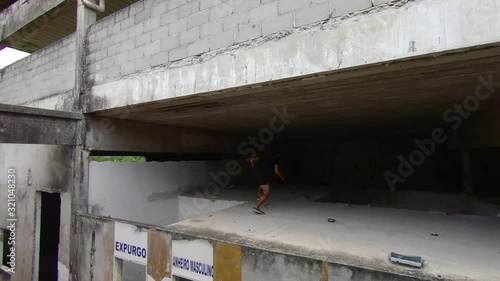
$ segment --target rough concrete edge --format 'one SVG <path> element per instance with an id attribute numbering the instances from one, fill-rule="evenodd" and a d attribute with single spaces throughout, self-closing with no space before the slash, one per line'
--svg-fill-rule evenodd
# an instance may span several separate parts
<path id="1" fill-rule="evenodd" d="M 208 96 L 217 93 L 224 93 L 228 92 L 248 89 L 259 88 L 265 85 L 276 85 L 279 83 L 286 83 L 290 81 L 302 80 L 306 80 L 311 77 L 324 77 L 324 76 L 350 72 L 368 67 L 389 66 L 414 61 L 420 59 L 431 59 L 439 57 L 453 56 L 473 51 L 484 50 L 500 47 L 500 42 L 496 41 L 474 46 L 466 46 L 461 48 L 441 51 L 433 53 L 395 59 L 352 66 L 339 69 L 332 69 L 319 72 L 284 78 L 269 81 L 259 82 L 252 84 L 234 86 L 226 88 L 194 93 L 197 96 Z M 87 104 L 87 108 L 84 114 L 97 114 L 94 116 L 102 116 L 100 114 L 117 110 L 129 109 L 135 105 L 122 105 L 111 108 L 106 108 L 95 110 L 89 110 L 89 104 Z M 110 80 L 98 85 L 87 85 L 90 89 L 95 86 L 97 87 L 105 84 L 119 81 L 123 79 L 142 77 L 151 74 L 151 72 L 143 73 L 133 73 L 127 77 L 123 76 L 113 81 Z M 167 99 L 170 101 L 174 101 L 187 100 L 193 97 L 191 94 L 186 96 L 172 97 Z M 162 100 L 154 100 L 141 103 L 141 105 L 148 105 L 157 103 Z M 165 70 L 163 69 L 155 71 L 157 73 Z M 93 97 L 93 99 L 100 99 L 100 97 Z M 489 55 L 485 57 L 490 57 L 493 55 Z"/>
<path id="2" fill-rule="evenodd" d="M 74 112 L 69 112 L 54 110 L 35 108 L 17 105 L 12 105 L 4 104 L 0 103 L 0 112 L 14 114 L 31 115 L 47 117 L 54 118 L 68 119 L 72 119 L 79 120 L 83 119 L 83 114 Z"/>
<path id="3" fill-rule="evenodd" d="M 198 64 L 208 61 L 217 56 L 222 55 L 230 55 L 234 54 L 236 50 L 253 48 L 264 44 L 271 41 L 276 41 L 296 34 L 311 33 L 322 30 L 335 30 L 347 19 L 356 19 L 362 16 L 372 14 L 391 9 L 398 9 L 419 2 L 430 1 L 428 0 L 396 0 L 390 2 L 358 11 L 352 12 L 348 14 L 330 18 L 326 20 L 314 23 L 289 30 L 281 31 L 266 36 L 262 36 L 258 38 L 229 46 L 224 48 L 207 52 L 197 56 L 187 57 L 178 61 L 171 62 L 153 67 L 127 75 L 108 80 L 98 84 L 94 83 L 91 87 L 125 79 L 144 76 L 168 70 L 175 69 Z"/>
<path id="4" fill-rule="evenodd" d="M 411 271 L 407 268 L 394 267 L 395 270 L 389 270 L 366 266 L 358 263 L 351 263 L 333 260 L 331 256 L 327 255 L 319 255 L 312 253 L 313 251 L 299 247 L 291 246 L 287 244 L 274 242 L 262 243 L 262 241 L 257 241 L 253 243 L 246 237 L 239 235 L 217 232 L 217 235 L 211 236 L 194 231 L 186 227 L 181 227 L 174 225 L 164 227 L 125 220 L 88 214 L 82 214 L 80 213 L 76 216 L 94 221 L 113 222 L 120 222 L 151 230 L 155 230 L 167 232 L 171 235 L 172 239 L 194 240 L 198 240 L 202 239 L 214 242 L 220 242 L 231 243 L 243 247 L 247 247 L 274 253 L 321 261 L 351 268 L 354 267 L 369 271 L 390 274 L 394 274 L 410 278 L 419 278 L 420 280 L 437 281 L 449 280 L 458 281 L 476 281 L 470 279 L 458 276 L 434 276 L 415 270 Z M 384 260 L 378 260 L 374 262 L 381 262 Z M 305 255 L 310 252 L 309 256 Z M 288 249 L 288 251 L 281 250 Z"/>
<path id="5" fill-rule="evenodd" d="M 393 274 L 409 278 L 416 278 L 428 281 L 447 280 L 439 277 L 427 275 L 420 272 L 405 270 L 402 267 L 392 271 L 379 268 L 365 266 L 359 263 L 351 263 L 343 261 L 333 260 L 331 256 L 325 255 L 307 255 L 309 250 L 299 247 L 282 243 L 262 243 L 262 241 L 256 241 L 256 243 L 247 242 L 251 239 L 237 235 L 225 233 L 221 234 L 228 238 L 215 237 L 198 233 L 189 233 L 189 229 L 179 229 L 179 227 L 167 226 L 165 231 L 167 231 L 172 234 L 172 239 L 193 240 L 200 240 L 198 239 L 208 240 L 212 242 L 220 242 L 233 244 L 245 248 L 249 248 L 267 252 L 289 256 L 293 256 L 299 258 L 313 260 L 326 263 L 343 266 L 350 268 L 358 268 L 363 270 L 388 274 Z M 448 280 L 460 281 L 473 281 L 469 279 L 458 279 L 449 277 L 451 278 Z M 233 237 L 241 237 L 238 239 L 234 240 Z M 289 249 L 287 251 L 281 249 Z"/>
<path id="6" fill-rule="evenodd" d="M 189 227 L 178 226 L 174 225 L 165 227 L 165 231 L 171 233 L 174 238 L 182 238 L 190 240 L 202 239 L 219 242 L 233 243 L 242 247 L 246 247 L 274 253 L 321 261 L 351 268 L 358 268 L 369 271 L 387 274 L 393 274 L 409 278 L 417 278 L 418 280 L 435 281 L 451 280 L 456 281 L 477 281 L 466 277 L 453 275 L 441 275 L 435 276 L 431 274 L 421 271 L 421 269 L 414 269 L 395 265 L 392 269 L 387 265 L 393 265 L 384 259 L 369 259 L 372 264 L 384 265 L 378 268 L 374 266 L 367 266 L 358 262 L 354 262 L 360 257 L 347 255 L 340 260 L 334 260 L 331 255 L 323 254 L 318 254 L 314 251 L 306 248 L 278 242 L 258 241 L 254 241 L 250 238 L 235 234 L 217 232 L 212 236 L 206 233 L 201 233 L 197 230 L 190 229 Z M 340 255 L 336 255 L 335 258 L 338 259 Z"/>

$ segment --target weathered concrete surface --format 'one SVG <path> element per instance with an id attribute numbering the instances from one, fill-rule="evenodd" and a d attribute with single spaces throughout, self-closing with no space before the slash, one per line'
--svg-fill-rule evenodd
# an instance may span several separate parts
<path id="1" fill-rule="evenodd" d="M 291 280 L 295 281 L 304 280 L 321 280 L 322 274 L 322 262 L 317 260 L 311 260 L 293 256 L 288 256 L 255 249 L 247 248 L 244 247 L 242 251 L 242 267 L 241 272 L 242 276 L 242 280 Z"/>
<path id="2" fill-rule="evenodd" d="M 70 271 L 72 275 L 71 280 L 77 280 L 77 268 L 81 266 L 82 261 L 79 249 L 84 242 L 83 233 L 78 230 L 77 214 L 89 212 L 88 206 L 89 198 L 89 153 L 85 148 L 85 139 L 87 131 L 87 124 L 84 118 L 76 125 L 76 144 L 74 148 L 74 156 L 72 164 L 74 168 L 74 181 L 70 191 L 72 195 L 72 200 L 71 204 L 72 208 L 70 231 L 74 234 L 70 242 Z M 84 79 L 85 70 L 83 60 L 85 49 L 85 36 L 89 25 L 95 22 L 96 18 L 96 11 L 90 9 L 85 7 L 83 1 L 76 1 L 76 31 L 74 35 L 75 39 L 75 57 L 72 62 L 75 70 L 74 76 L 72 78 L 74 85 L 72 100 L 73 100 L 73 109 L 82 112 L 83 99 L 85 94 Z M 109 276 L 113 272 L 113 267 L 108 267 L 106 271 L 108 275 L 104 280 L 110 279 Z M 114 249 L 108 246 L 105 250 Z M 111 263 L 113 266 L 114 260 Z"/>
<path id="3" fill-rule="evenodd" d="M 241 247 L 233 244 L 221 242 L 213 243 L 214 253 L 214 280 L 219 281 L 242 281 L 242 258 Z"/>
<path id="4" fill-rule="evenodd" d="M 347 272 L 331 270 L 333 275 L 344 278 L 339 280 L 384 280 L 388 276 L 403 276 L 426 280 L 496 280 L 500 274 L 499 268 L 495 265 L 500 258 L 500 253 L 496 250 L 500 245 L 500 225 L 498 219 L 492 218 L 459 215 L 449 216 L 434 215 L 426 212 L 375 208 L 357 206 L 349 207 L 341 205 L 317 203 L 302 199 L 291 199 L 289 195 L 284 197 L 292 189 L 287 186 L 285 194 L 275 187 L 268 206 L 262 209 L 267 212 L 265 216 L 256 216 L 251 211 L 253 197 L 248 197 L 248 201 L 252 202 L 191 220 L 184 221 L 167 227 L 170 231 L 239 244 L 243 246 L 308 258 L 351 267 Z M 387 255 L 393 251 L 406 254 L 423 256 L 426 265 L 421 269 L 415 270 L 388 263 Z M 255 275 L 264 266 L 257 257 L 253 266 L 246 269 L 246 273 Z M 268 275 L 275 276 L 280 273 L 278 268 L 267 268 Z M 358 268 L 374 272 L 360 275 L 357 274 Z M 327 223 L 328 218 L 336 218 L 336 223 Z M 321 264 L 315 264 L 319 275 L 321 271 Z M 438 237 L 430 236 L 436 232 Z M 371 279 L 362 279 L 372 275 Z"/>
<path id="5" fill-rule="evenodd" d="M 4 104 L 0 104 L 0 112 L 5 113 L 9 113 L 23 115 L 36 115 L 42 118 L 56 118 L 63 119 L 78 120 L 82 119 L 83 114 L 68 112 L 60 111 L 43 109 L 12 105 Z"/>
<path id="6" fill-rule="evenodd" d="M 87 117 L 86 148 L 90 150 L 105 151 L 112 151 L 174 153 L 235 153 L 239 138 L 229 134 L 218 133 L 199 130 L 192 130 L 183 128 L 151 124 L 127 121 L 116 119 Z M 126 118 L 128 114 L 124 114 L 121 118 Z"/>
<path id="7" fill-rule="evenodd" d="M 157 281 L 165 281 L 164 277 L 165 278 L 171 279 L 171 266 L 169 266 L 171 263 L 171 236 L 164 232 L 156 230 L 150 230 L 148 237 L 148 261 L 147 270 L 148 280 Z"/>
<path id="8" fill-rule="evenodd" d="M 78 266 L 72 270 L 73 275 L 71 280 L 113 280 L 114 264 L 114 222 L 112 221 L 95 220 L 91 218 L 86 218 L 78 217 L 78 231 L 81 232 L 82 241 L 78 248 Z"/>
<path id="9" fill-rule="evenodd" d="M 330 281 L 399 281 L 438 280 L 430 278 L 425 279 L 392 273 L 371 270 L 360 267 L 325 262 L 321 260 L 260 249 L 260 246 L 243 246 L 239 243 L 232 244 L 215 240 L 211 238 L 173 231 L 148 225 L 102 217 L 85 215 L 79 215 L 78 219 L 84 233 L 85 241 L 81 249 L 84 266 L 78 269 L 79 274 L 75 276 L 80 280 L 112 280 L 111 278 L 109 266 L 113 264 L 113 251 L 108 248 L 114 241 L 112 225 L 116 222 L 126 223 L 149 231 L 149 251 L 150 255 L 148 265 L 148 281 L 171 281 L 169 266 L 172 262 L 168 259 L 172 240 L 192 240 L 201 239 L 206 240 L 214 245 L 214 280 L 226 281 L 241 280 L 247 281 L 260 280 L 282 280 L 305 281 L 313 280 Z M 135 277 L 135 274 L 129 274 L 128 277 Z M 102 277 L 110 279 L 97 279 Z"/>
<path id="10" fill-rule="evenodd" d="M 282 280 L 305 281 L 313 280 L 330 281 L 407 281 L 428 280 L 430 279 L 422 279 L 366 269 L 362 268 L 338 264 L 328 263 L 317 260 L 291 255 L 285 255 L 273 252 L 247 247 L 242 247 L 242 280 L 246 281 L 257 280 Z"/>
<path id="11" fill-rule="evenodd" d="M 48 110 L 37 109 L 10 105 L 0 104 L 0 143 L 7 143 L 43 144 L 66 145 L 74 145 L 76 141 L 75 139 L 76 133 L 76 123 L 83 118 L 81 114 Z"/>
<path id="12" fill-rule="evenodd" d="M 73 236 L 71 232 L 70 225 L 71 220 L 72 216 L 72 208 L 71 203 L 72 199 L 71 194 L 70 192 L 61 193 L 61 222 L 59 238 L 59 256 L 58 271 L 59 281 L 63 281 L 70 280 L 70 259 L 71 241 Z"/>
<path id="13" fill-rule="evenodd" d="M 270 0 L 262 1 L 254 0 L 246 1 L 240 0 L 228 1 L 214 0 L 169 2 L 153 0 L 142 0 L 94 24 L 89 31 L 88 42 L 90 52 L 87 58 L 89 69 L 89 82 L 99 84 L 155 66 L 166 64 L 210 51 L 226 48 L 236 43 L 240 43 L 280 31 L 286 31 L 312 23 L 370 8 L 374 5 L 370 0 L 352 0 L 348 1 L 326 0 L 313 1 L 309 0 Z"/>
<path id="14" fill-rule="evenodd" d="M 8 8 L 4 10 L 0 14 L 0 41 L 2 41 L 6 38 L 33 21 L 57 6 L 62 3 L 69 0 L 32 0 L 28 1 L 17 1 Z"/>
<path id="15" fill-rule="evenodd" d="M 276 116 L 276 110 L 289 121 L 279 135 L 319 137 L 329 136 L 344 137 L 348 135 L 364 136 L 391 135 L 397 130 L 399 136 L 415 137 L 424 134 L 429 136 L 433 128 L 440 127 L 445 130 L 451 129 L 448 115 L 445 120 L 444 113 L 474 96 L 478 85 L 482 87 L 481 94 L 486 95 L 490 90 L 490 98 L 480 101 L 480 107 L 473 114 L 488 110 L 494 110 L 494 104 L 500 101 L 500 91 L 490 85 L 488 90 L 483 84 L 489 84 L 488 79 L 498 86 L 500 79 L 500 48 L 483 48 L 477 50 L 407 61 L 395 62 L 383 65 L 375 65 L 338 72 L 247 86 L 185 97 L 160 101 L 101 112 L 97 114 L 115 119 L 127 113 L 127 119 L 142 122 L 153 122 L 167 125 L 244 134 L 255 133 L 264 128 L 269 128 L 271 122 Z"/>
<path id="16" fill-rule="evenodd" d="M 171 100 L 202 93 L 225 90 L 251 84 L 262 83 L 328 71 L 341 70 L 364 65 L 433 54 L 498 42 L 500 38 L 498 34 L 490 32 L 490 26 L 500 27 L 500 21 L 497 15 L 499 7 L 498 0 L 478 1 L 480 0 L 438 1 L 403 1 L 398 3 L 408 3 L 401 8 L 394 4 L 351 16 L 333 19 L 327 22 L 308 29 L 300 28 L 290 33 L 286 32 L 258 38 L 252 41 L 226 49 L 210 52 L 199 57 L 188 59 L 134 75 L 120 78 L 120 80 L 94 86 L 92 90 L 92 96 L 87 111 L 96 111 L 162 100 Z M 466 18 L 468 25 L 459 23 Z"/>
<path id="17" fill-rule="evenodd" d="M 76 39 L 74 33 L 49 46 L 36 52 L 29 56 L 1 70 L 0 71 L 0 102 L 8 104 L 29 106 L 55 110 L 70 111 L 75 111 L 75 102 L 73 94 L 75 82 L 75 51 Z"/>
<path id="18" fill-rule="evenodd" d="M 72 166 L 71 168 L 72 152 L 72 148 L 67 146 L 39 145 L 3 144 L 1 144 L 2 166 L 6 171 L 8 167 L 14 167 L 17 171 L 18 178 L 21 184 L 30 184 L 31 188 L 55 192 L 65 192 L 71 182 Z M 6 178 L 6 175 L 1 176 Z"/>
<path id="19" fill-rule="evenodd" d="M 35 202 L 39 191 L 61 193 L 61 219 L 59 253 L 59 273 L 62 278 L 67 270 L 69 263 L 69 216 L 71 207 L 68 203 L 70 196 L 67 192 L 72 181 L 72 169 L 71 165 L 72 153 L 71 147 L 39 145 L 0 144 L 0 169 L 6 171 L 10 168 L 16 169 L 16 207 L 17 211 L 16 248 L 17 263 L 16 268 L 16 274 L 12 276 L 11 281 L 18 281 L 31 280 L 34 268 L 35 230 L 36 221 L 35 217 L 37 206 Z M 7 202 L 7 190 L 6 186 L 7 180 L 7 173 L 1 173 L 0 178 L 2 185 L 0 192 L 0 198 L 3 202 Z M 5 209 L 0 211 L 1 228 L 5 228 L 7 224 L 7 213 Z"/>

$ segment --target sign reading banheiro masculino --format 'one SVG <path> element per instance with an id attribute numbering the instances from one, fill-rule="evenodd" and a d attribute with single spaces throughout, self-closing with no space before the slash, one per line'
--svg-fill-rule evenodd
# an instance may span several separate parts
<path id="1" fill-rule="evenodd" d="M 187 240 L 174 240 L 172 243 L 172 273 L 174 276 L 186 278 L 195 281 L 213 281 L 213 245 L 207 241 L 203 240 L 185 241 Z"/>
<path id="2" fill-rule="evenodd" d="M 124 260 L 129 261 L 143 265 L 147 265 L 147 259 L 148 251 L 147 247 L 148 243 L 148 236 L 147 232 L 141 230 L 137 227 L 133 225 L 124 224 L 124 223 L 115 222 L 115 230 L 114 253 L 114 257 Z"/>

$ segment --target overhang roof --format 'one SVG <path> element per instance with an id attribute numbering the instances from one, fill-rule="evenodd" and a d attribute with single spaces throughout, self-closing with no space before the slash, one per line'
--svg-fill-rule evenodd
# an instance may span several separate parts
<path id="1" fill-rule="evenodd" d="M 51 44 L 71 34 L 76 31 L 76 2 L 73 0 L 64 2 L 57 7 L 46 13 L 22 28 L 1 42 L 0 46 L 6 46 L 31 53 Z M 97 14 L 97 21 L 124 8 L 139 0 L 106 0 L 106 12 Z M 0 11 L 16 1 L 5 0 L 0 0 Z"/>

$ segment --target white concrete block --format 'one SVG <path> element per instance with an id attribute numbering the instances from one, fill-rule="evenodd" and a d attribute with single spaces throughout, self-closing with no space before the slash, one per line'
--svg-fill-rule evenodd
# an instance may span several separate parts
<path id="1" fill-rule="evenodd" d="M 240 26 L 236 32 L 235 35 L 235 42 L 238 43 L 246 41 L 257 38 L 262 36 L 262 25 L 263 24 L 260 23 L 256 24 L 251 24 L 244 26 Z"/>
<path id="2" fill-rule="evenodd" d="M 321 21 L 328 19 L 330 16 L 330 5 L 329 1 L 324 3 L 320 4 L 303 9 L 295 11 L 295 27 L 299 27 L 305 25 Z"/>
<path id="3" fill-rule="evenodd" d="M 312 1 L 310 0 L 279 0 L 278 5 L 278 10 L 280 14 L 284 14 L 289 12 L 295 10 L 307 7 L 307 6 L 311 5 Z"/>

